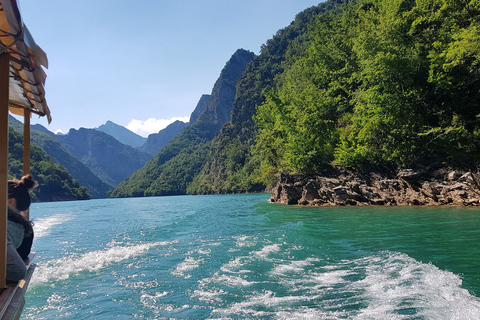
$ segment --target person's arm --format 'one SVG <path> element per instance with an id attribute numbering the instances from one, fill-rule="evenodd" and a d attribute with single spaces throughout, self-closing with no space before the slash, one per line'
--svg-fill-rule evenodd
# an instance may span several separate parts
<path id="1" fill-rule="evenodd" d="M 7 263 L 6 278 L 7 282 L 15 282 L 25 278 L 27 271 L 25 263 L 17 252 L 13 245 L 8 244 L 7 247 Z"/>
<path id="2" fill-rule="evenodd" d="M 29 253 L 30 254 L 34 236 L 33 232 L 30 236 L 24 237 L 22 242 L 20 246 L 16 249 L 21 258 L 25 261 L 28 257 Z"/>

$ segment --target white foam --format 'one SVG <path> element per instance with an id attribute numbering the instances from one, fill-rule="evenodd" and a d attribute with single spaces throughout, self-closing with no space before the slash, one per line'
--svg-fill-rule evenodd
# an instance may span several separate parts
<path id="1" fill-rule="evenodd" d="M 261 250 L 254 252 L 253 253 L 253 254 L 262 259 L 267 260 L 270 254 L 275 253 L 280 251 L 280 246 L 277 244 L 271 244 L 273 245 L 268 245 L 263 247 Z"/>
<path id="2" fill-rule="evenodd" d="M 172 292 L 173 291 L 164 291 L 162 292 L 157 292 L 153 295 L 148 294 L 144 294 L 140 297 L 140 301 L 143 305 L 148 306 L 157 304 L 159 299 L 160 299 L 166 296 Z"/>
<path id="3" fill-rule="evenodd" d="M 213 277 L 200 280 L 199 283 L 200 283 L 200 287 L 204 286 L 208 284 L 216 284 L 214 285 L 222 284 L 226 286 L 233 287 L 248 287 L 258 282 L 253 281 L 249 281 L 246 279 L 240 276 L 232 275 L 228 275 L 216 273 Z"/>
<path id="4" fill-rule="evenodd" d="M 203 259 L 196 259 L 193 257 L 187 257 L 183 262 L 177 265 L 176 270 L 172 271 L 172 275 L 182 277 L 189 278 L 192 276 L 186 272 L 188 272 L 199 267 L 201 261 L 202 263 Z"/>
<path id="5" fill-rule="evenodd" d="M 349 270 L 332 270 L 328 272 L 322 272 L 314 274 L 310 277 L 310 280 L 314 283 L 318 284 L 325 287 L 331 287 L 339 284 L 346 283 L 345 277 L 352 274 L 353 273 Z"/>
<path id="6" fill-rule="evenodd" d="M 255 246 L 258 240 L 256 237 L 249 236 L 243 235 L 245 236 L 240 236 L 234 237 L 236 240 L 236 247 L 250 247 Z"/>
<path id="7" fill-rule="evenodd" d="M 190 305 L 177 306 L 170 304 L 162 304 L 160 300 L 174 291 L 164 291 L 162 292 L 158 292 L 153 295 L 147 294 L 143 294 L 140 298 L 140 303 L 145 307 L 151 310 L 156 314 L 164 311 L 171 312 L 176 312 L 184 310 L 190 308 Z"/>
<path id="8" fill-rule="evenodd" d="M 208 288 L 198 289 L 194 290 L 192 297 L 204 302 L 211 303 L 221 303 L 222 299 L 219 297 L 226 293 L 223 289 L 219 289 L 219 288 L 214 287 L 212 288 Z"/>
<path id="9" fill-rule="evenodd" d="M 315 258 L 306 258 L 308 259 L 297 261 L 291 261 L 287 264 L 281 264 L 275 267 L 273 271 L 272 270 L 272 274 L 279 275 L 285 275 L 289 273 L 298 273 L 303 272 L 305 271 L 305 267 L 312 266 L 312 262 L 316 262 L 320 261 L 319 259 Z"/>
<path id="10" fill-rule="evenodd" d="M 43 218 L 35 219 L 34 222 L 34 226 L 35 238 L 38 238 L 49 235 L 52 228 L 57 225 L 62 224 L 75 218 L 72 214 L 56 214 L 51 216 Z"/>
<path id="11" fill-rule="evenodd" d="M 273 307 L 278 308 L 282 308 L 282 306 L 289 306 L 296 303 L 304 303 L 318 299 L 318 295 L 288 296 L 283 296 L 277 297 L 274 292 L 266 291 L 253 296 L 243 302 L 235 303 L 227 308 L 222 308 L 214 309 L 214 313 L 229 314 L 246 314 L 257 317 L 258 316 L 265 316 L 271 314 L 271 312 L 263 311 L 258 311 L 260 310 Z"/>
<path id="12" fill-rule="evenodd" d="M 248 257 L 236 257 L 236 258 L 223 265 L 220 269 L 222 272 L 231 273 L 248 273 L 251 271 L 247 270 L 241 268 L 252 260 Z"/>
<path id="13" fill-rule="evenodd" d="M 360 317 L 369 318 L 385 317 L 392 314 L 401 313 L 401 311 L 410 310 L 418 316 L 430 319 L 480 319 L 480 299 L 472 295 L 465 289 L 461 288 L 462 282 L 460 277 L 448 271 L 441 270 L 432 264 L 427 264 L 417 261 L 405 254 L 393 253 L 386 258 L 378 257 L 369 257 L 365 259 L 367 273 L 365 278 L 354 284 L 365 292 L 360 296 L 368 302 L 368 307 L 361 311 Z"/>
<path id="14" fill-rule="evenodd" d="M 37 267 L 32 280 L 31 285 L 53 281 L 64 280 L 82 272 L 87 271 L 91 272 L 99 270 L 111 264 L 120 262 L 143 253 L 153 247 L 171 244 L 171 242 L 156 242 L 154 243 L 148 243 L 130 246 L 117 246 L 103 250 L 94 251 L 79 255 L 73 255 L 59 259 L 46 262 L 42 262 L 38 263 Z"/>
<path id="15" fill-rule="evenodd" d="M 463 282 L 459 276 L 430 264 L 418 261 L 405 254 L 392 252 L 384 252 L 359 259 L 336 262 L 328 261 L 329 265 L 322 265 L 323 260 L 316 258 L 298 260 L 264 259 L 272 253 L 279 251 L 280 247 L 268 245 L 259 251 L 252 252 L 247 256 L 237 257 L 221 267 L 213 277 L 201 280 L 193 296 L 201 300 L 212 304 L 213 310 L 212 317 L 228 318 L 230 317 L 290 319 L 334 319 L 338 318 L 361 319 L 409 319 L 413 318 L 432 319 L 480 319 L 480 300 L 461 287 Z M 272 269 L 260 284 L 255 269 L 257 265 L 255 261 L 271 261 Z M 252 292 L 238 300 L 238 292 Z M 266 287 L 280 289 L 276 290 L 258 290 Z M 226 305 L 225 302 L 233 298 L 235 302 Z"/>

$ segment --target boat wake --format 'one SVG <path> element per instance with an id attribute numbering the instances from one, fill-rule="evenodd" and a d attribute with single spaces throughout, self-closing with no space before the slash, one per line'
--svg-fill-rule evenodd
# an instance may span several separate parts
<path id="1" fill-rule="evenodd" d="M 43 283 L 65 280 L 75 275 L 85 272 L 94 272 L 104 268 L 112 264 L 121 262 L 144 253 L 151 248 L 158 246 L 163 246 L 171 244 L 173 242 L 154 242 L 136 245 L 116 246 L 103 250 L 94 251 L 79 255 L 75 254 L 51 261 L 38 263 L 35 273 L 30 285 L 33 286 Z"/>
<path id="2" fill-rule="evenodd" d="M 35 238 L 39 239 L 38 238 L 50 235 L 50 230 L 54 227 L 74 219 L 75 217 L 71 214 L 57 214 L 43 218 L 35 219 L 34 222 L 34 226 Z"/>
<path id="3" fill-rule="evenodd" d="M 441 270 L 432 264 L 420 262 L 403 253 L 384 252 L 354 260 L 345 260 L 331 265 L 328 261 L 316 258 L 309 258 L 302 260 L 287 260 L 269 256 L 279 251 L 278 246 L 269 245 L 244 257 L 238 257 L 223 266 L 213 277 L 202 279 L 191 297 L 211 305 L 213 311 L 211 316 L 220 318 L 241 317 L 252 318 L 263 317 L 281 319 L 326 319 L 347 318 L 370 319 L 409 319 L 413 318 L 436 319 L 480 319 L 480 300 L 461 287 L 462 281 L 460 277 L 448 271 Z M 270 261 L 270 267 L 261 281 L 257 278 L 259 262 Z"/>

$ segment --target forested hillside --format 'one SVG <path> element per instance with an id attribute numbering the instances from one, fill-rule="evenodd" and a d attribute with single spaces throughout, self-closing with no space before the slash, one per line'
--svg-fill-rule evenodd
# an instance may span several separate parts
<path id="1" fill-rule="evenodd" d="M 109 190 L 112 190 L 112 186 L 108 185 L 99 178 L 85 165 L 60 144 L 55 138 L 46 133 L 36 130 L 31 130 L 31 141 L 40 148 L 48 155 L 49 155 L 54 162 L 60 164 L 65 167 L 68 171 L 81 185 L 86 187 L 92 198 L 107 198 Z"/>
<path id="2" fill-rule="evenodd" d="M 91 198 L 86 188 L 79 185 L 78 181 L 74 179 L 62 165 L 53 162 L 49 156 L 44 153 L 41 149 L 34 144 L 31 144 L 30 168 L 30 172 L 38 182 L 39 186 L 33 190 L 33 199 L 37 201 L 54 201 L 77 200 L 83 200 Z M 23 137 L 12 128 L 10 128 L 9 133 L 8 178 L 20 179 L 23 171 Z"/>
<path id="3" fill-rule="evenodd" d="M 238 93 L 233 108 L 232 121 L 224 127 L 214 142 L 214 150 L 204 168 L 189 189 L 190 193 L 252 191 L 274 182 L 280 173 L 311 173 L 320 172 L 332 163 L 352 167 L 379 165 L 397 168 L 438 165 L 474 169 L 479 162 L 480 134 L 479 112 L 477 107 L 480 96 L 479 68 L 480 50 L 479 1 L 430 0 L 357 0 L 344 4 L 340 1 L 329 1 L 298 14 L 294 23 L 282 30 L 265 45 L 260 56 L 256 57 L 238 83 Z"/>
<path id="4" fill-rule="evenodd" d="M 259 172 L 261 155 L 252 156 L 251 148 L 254 143 L 257 132 L 257 126 L 252 118 L 256 112 L 256 107 L 264 102 L 266 93 L 277 86 L 277 76 L 283 72 L 287 62 L 285 57 L 301 55 L 308 47 L 309 36 L 308 31 L 310 26 L 320 14 L 332 10 L 345 1 L 339 0 L 330 0 L 313 7 L 309 8 L 297 14 L 294 21 L 283 29 L 279 30 L 273 38 L 268 40 L 261 50 L 261 54 L 254 58 L 238 81 L 237 86 L 237 94 L 232 110 L 231 121 L 224 126 L 218 136 L 214 139 L 211 152 L 205 165 L 188 188 L 188 193 L 219 193 L 257 191 L 265 190 L 266 180 Z"/>
<path id="5" fill-rule="evenodd" d="M 52 161 L 64 167 L 80 185 L 86 187 L 89 194 L 92 198 L 106 198 L 112 187 L 104 183 L 96 176 L 81 162 L 60 144 L 55 138 L 55 134 L 51 132 L 40 124 L 31 125 L 31 142 L 35 145 L 43 150 L 50 157 Z M 23 135 L 23 123 L 22 123 L 11 116 L 9 116 L 9 125 L 17 132 Z"/>
<path id="6" fill-rule="evenodd" d="M 158 132 L 159 133 L 150 134 L 145 143 L 141 146 L 137 149 L 148 154 L 154 156 L 165 146 L 176 136 L 178 135 L 187 124 L 181 121 L 177 120 Z"/>
<path id="7" fill-rule="evenodd" d="M 480 159 L 480 129 L 478 103 L 480 96 L 480 23 L 480 1 L 423 0 L 413 1 L 372 0 L 351 2 L 334 13 L 319 16 L 311 28 L 309 48 L 302 54 L 288 56 L 288 66 L 279 78 L 276 88 L 268 92 L 266 102 L 258 107 L 255 120 L 260 128 L 254 152 L 262 158 L 262 172 L 267 175 L 282 172 L 316 172 L 332 162 L 353 168 L 372 164 L 403 168 L 424 165 L 440 165 L 475 169 Z"/>

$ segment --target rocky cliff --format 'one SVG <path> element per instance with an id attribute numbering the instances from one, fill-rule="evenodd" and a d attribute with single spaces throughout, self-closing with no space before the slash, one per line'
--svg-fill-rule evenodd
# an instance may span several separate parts
<path id="1" fill-rule="evenodd" d="M 203 112 L 206 108 L 211 96 L 210 94 L 203 94 L 199 100 L 196 106 L 196 107 L 192 113 L 189 120 L 189 123 L 195 123 L 198 118 Z"/>
<path id="2" fill-rule="evenodd" d="M 412 205 L 433 205 L 480 206 L 480 174 L 464 171 L 441 169 L 428 169 L 428 168 L 393 171 L 386 169 L 379 169 L 360 171 L 348 170 L 343 168 L 333 167 L 324 174 L 316 176 L 290 175 L 282 175 L 277 185 L 273 189 L 270 201 L 285 204 L 296 204 L 314 206 L 350 205 L 354 206 L 369 205 L 405 206 Z"/>

